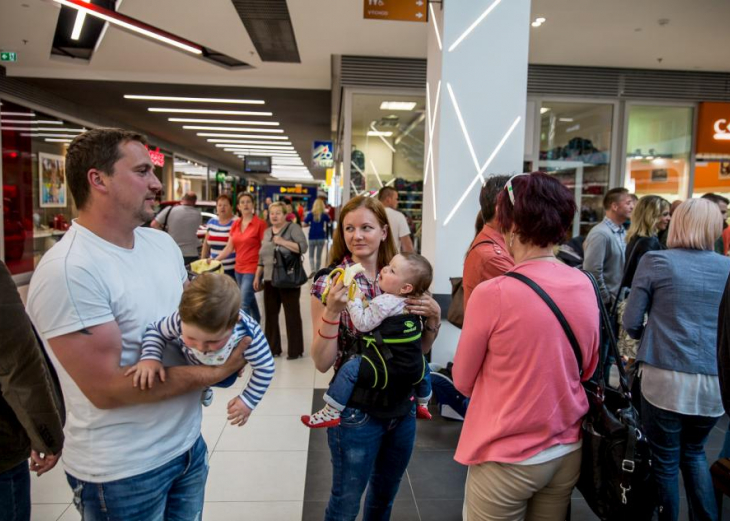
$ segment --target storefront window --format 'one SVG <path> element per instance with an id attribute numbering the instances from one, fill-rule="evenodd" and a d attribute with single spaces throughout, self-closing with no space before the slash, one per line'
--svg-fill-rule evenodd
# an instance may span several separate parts
<path id="1" fill-rule="evenodd" d="M 192 161 L 176 156 L 174 160 L 174 176 L 170 189 L 166 191 L 169 200 L 180 200 L 184 194 L 191 191 L 197 194 L 198 200 L 203 200 L 207 199 L 208 168 L 206 165 Z"/>
<path id="2" fill-rule="evenodd" d="M 350 161 L 350 197 L 366 193 L 374 193 L 385 185 L 393 186 L 399 193 L 399 210 L 405 215 L 410 226 L 416 249 L 420 248 L 423 189 L 424 147 L 426 116 L 425 95 L 353 94 Z"/>
<path id="3" fill-rule="evenodd" d="M 586 235 L 591 227 L 603 220 L 602 200 L 609 186 L 611 137 L 614 105 L 590 103 L 543 102 L 541 108 L 539 169 L 556 176 L 564 185 L 574 192 L 579 215 L 573 223 L 572 235 Z"/>
<path id="4" fill-rule="evenodd" d="M 0 127 L 2 134 L 2 164 L 4 247 L 5 261 L 11 273 L 15 275 L 32 272 L 42 256 L 66 231 L 77 211 L 66 181 L 65 168 L 66 149 L 73 137 L 86 130 L 81 125 L 59 119 L 4 100 L 0 108 Z"/>
<path id="5" fill-rule="evenodd" d="M 670 201 L 686 198 L 689 192 L 689 177 L 692 131 L 693 109 L 689 107 L 652 106 L 630 105 L 628 109 L 628 127 L 625 186 L 639 197 L 652 194 L 661 196 Z"/>

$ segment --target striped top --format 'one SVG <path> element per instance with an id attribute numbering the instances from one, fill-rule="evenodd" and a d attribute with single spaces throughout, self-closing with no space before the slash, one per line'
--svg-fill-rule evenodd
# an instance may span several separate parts
<path id="1" fill-rule="evenodd" d="M 237 346 L 241 339 L 247 336 L 253 339 L 243 355 L 252 367 L 252 374 L 250 379 L 240 396 L 246 406 L 253 410 L 258 405 L 270 384 L 274 374 L 274 361 L 267 341 L 258 324 L 244 312 L 240 310 L 240 319 L 234 328 L 233 332 L 226 345 L 214 353 L 206 355 L 185 345 L 182 339 L 181 319 L 178 310 L 172 314 L 148 325 L 144 334 L 142 342 L 142 353 L 139 360 L 153 360 L 162 361 L 163 349 L 168 342 L 175 343 L 180 349 L 188 362 L 192 365 L 218 365 L 224 362 L 232 350 Z"/>
<path id="2" fill-rule="evenodd" d="M 216 258 L 225 247 L 229 239 L 231 227 L 236 218 L 232 218 L 226 225 L 220 224 L 219 218 L 211 218 L 207 224 L 207 240 L 210 250 L 210 256 Z M 226 259 L 222 259 L 222 263 L 226 274 L 234 275 L 235 257 L 235 252 L 229 255 Z"/>

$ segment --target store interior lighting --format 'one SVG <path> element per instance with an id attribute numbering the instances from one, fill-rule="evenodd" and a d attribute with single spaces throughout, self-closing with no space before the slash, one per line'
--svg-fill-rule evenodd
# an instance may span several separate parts
<path id="1" fill-rule="evenodd" d="M 415 102 L 389 101 L 383 101 L 380 106 L 380 110 L 403 111 L 412 111 L 416 107 L 417 103 Z"/>
<path id="2" fill-rule="evenodd" d="M 221 145 L 221 147 L 230 145 L 232 146 L 237 144 L 244 145 L 249 145 L 248 148 L 253 148 L 269 150 L 294 150 L 294 146 L 263 145 L 261 142 L 242 140 L 220 139 L 214 138 L 216 139 L 207 139 L 208 142 L 219 144 Z M 250 146 L 255 144 L 255 147 Z"/>
<path id="3" fill-rule="evenodd" d="M 546 22 L 546 18 L 542 17 L 537 17 L 531 24 L 532 27 L 539 27 L 544 23 Z"/>
<path id="4" fill-rule="evenodd" d="M 125 94 L 124 99 L 139 100 L 168 101 L 183 102 L 212 103 L 239 104 L 247 104 L 262 105 L 266 102 L 262 100 L 230 99 L 216 98 L 179 97 L 175 96 L 142 95 L 137 95 Z"/>
<path id="5" fill-rule="evenodd" d="M 279 126 L 280 122 L 270 121 L 260 121 L 238 120 L 214 119 L 188 118 L 168 118 L 168 121 L 172 122 L 193 123 L 218 124 L 245 125 L 274 126 Z"/>
<path id="6" fill-rule="evenodd" d="M 28 113 L 24 112 L 0 112 L 0 116 L 4 116 L 25 117 L 34 117 L 37 115 L 36 114 L 32 112 Z"/>
<path id="7" fill-rule="evenodd" d="M 261 141 L 261 143 L 278 144 L 292 144 L 287 141 L 289 136 L 264 136 L 241 134 L 199 132 L 195 135 L 203 137 L 216 137 L 227 138 L 242 139 L 265 140 L 272 140 L 270 141 Z"/>
<path id="8" fill-rule="evenodd" d="M 74 40 L 79 40 L 82 29 L 85 21 L 86 15 L 86 11 L 82 10 L 79 10 L 72 30 L 71 39 Z M 86 3 L 90 3 L 92 0 L 82 0 Z"/>
<path id="9" fill-rule="evenodd" d="M 386 137 L 390 137 L 394 134 L 393 133 L 392 131 L 377 131 L 371 130 L 367 132 L 367 136 L 375 137 L 379 136 Z"/>
<path id="10" fill-rule="evenodd" d="M 256 116 L 269 117 L 273 115 L 271 112 L 247 111 L 224 110 L 208 109 L 184 109 L 178 108 L 156 107 L 150 107 L 147 111 L 159 113 L 175 113 L 206 114 L 229 115 L 237 115 Z"/>
<path id="11" fill-rule="evenodd" d="M 188 130 L 197 130 L 218 131 L 222 131 L 256 133 L 276 133 L 280 134 L 284 132 L 282 129 L 249 128 L 247 127 L 225 127 L 207 126 L 187 125 L 183 125 L 182 128 Z"/>

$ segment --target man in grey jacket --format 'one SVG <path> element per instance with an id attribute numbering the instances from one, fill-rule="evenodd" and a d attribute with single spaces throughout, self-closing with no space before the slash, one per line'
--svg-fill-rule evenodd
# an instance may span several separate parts
<path id="1" fill-rule="evenodd" d="M 617 295 L 623 275 L 625 258 L 626 238 L 625 230 L 623 225 L 630 217 L 634 207 L 634 201 L 626 188 L 615 188 L 608 191 L 603 201 L 606 216 L 602 222 L 593 227 L 585 239 L 583 268 L 594 275 L 597 280 L 603 302 L 609 309 Z"/>

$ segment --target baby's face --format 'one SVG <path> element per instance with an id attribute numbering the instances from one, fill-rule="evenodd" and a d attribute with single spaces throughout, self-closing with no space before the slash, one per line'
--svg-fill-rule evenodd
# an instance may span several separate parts
<path id="1" fill-rule="evenodd" d="M 400 295 L 410 292 L 411 286 L 408 280 L 411 275 L 411 270 L 408 262 L 402 255 L 396 255 L 391 261 L 389 265 L 381 269 L 379 281 L 379 286 L 383 292 L 395 295 Z"/>
<path id="2" fill-rule="evenodd" d="M 182 339 L 187 347 L 194 349 L 203 353 L 209 353 L 219 350 L 225 346 L 232 334 L 232 329 L 225 329 L 216 333 L 211 333 L 200 328 L 192 324 L 187 324 L 183 322 L 181 326 L 182 330 Z"/>

